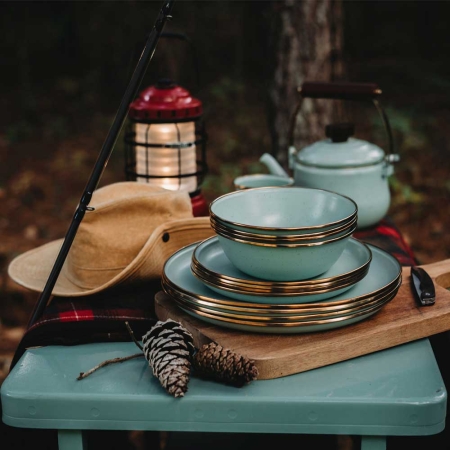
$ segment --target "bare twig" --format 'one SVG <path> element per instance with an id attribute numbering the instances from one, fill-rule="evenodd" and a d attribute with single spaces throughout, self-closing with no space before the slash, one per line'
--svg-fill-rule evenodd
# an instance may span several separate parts
<path id="1" fill-rule="evenodd" d="M 132 330 L 127 320 L 125 324 L 132 340 L 141 351 L 141 353 L 131 355 L 124 357 L 119 357 L 107 360 L 104 361 L 86 372 L 81 372 L 77 379 L 80 380 L 85 378 L 94 372 L 101 368 L 114 363 L 119 363 L 139 357 L 144 356 L 143 349 L 141 345 L 136 339 Z"/>
<path id="2" fill-rule="evenodd" d="M 129 324 L 128 321 L 125 321 L 125 324 L 130 335 L 130 336 L 135 344 L 139 347 L 141 351 L 143 351 L 143 347 L 141 345 L 136 339 L 134 335 L 134 333 Z"/>
<path id="3" fill-rule="evenodd" d="M 114 363 L 119 363 L 139 357 L 144 356 L 144 355 L 141 351 L 141 353 L 131 355 L 124 357 L 119 357 L 107 360 L 104 361 L 86 372 L 81 372 L 79 376 L 78 375 L 77 380 L 80 380 L 85 378 L 94 372 L 101 368 Z"/>

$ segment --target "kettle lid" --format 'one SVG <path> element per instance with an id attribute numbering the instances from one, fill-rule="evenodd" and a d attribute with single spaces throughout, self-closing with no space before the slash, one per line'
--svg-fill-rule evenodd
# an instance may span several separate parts
<path id="1" fill-rule="evenodd" d="M 369 142 L 351 137 L 354 133 L 355 126 L 350 123 L 337 123 L 327 125 L 325 131 L 327 138 L 304 148 L 298 152 L 297 157 L 298 162 L 305 165 L 311 166 L 331 168 L 341 168 L 367 166 L 380 163 L 385 157 L 384 151 L 376 145 Z"/>

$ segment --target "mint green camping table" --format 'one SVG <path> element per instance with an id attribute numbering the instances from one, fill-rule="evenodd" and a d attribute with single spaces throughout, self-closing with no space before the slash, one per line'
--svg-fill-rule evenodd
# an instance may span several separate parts
<path id="1" fill-rule="evenodd" d="M 97 343 L 74 346 L 51 346 L 27 350 L 2 385 L 1 394 L 4 423 L 13 427 L 57 429 L 60 450 L 85 450 L 83 435 L 84 430 L 131 430 L 240 433 L 339 434 L 360 435 L 362 450 L 385 450 L 387 436 L 425 436 L 441 432 L 445 426 L 447 393 L 428 338 L 393 348 L 306 372 L 276 379 L 255 381 L 241 388 L 230 387 L 219 383 L 191 378 L 187 394 L 181 398 L 174 398 L 167 394 L 153 375 L 144 357 L 101 368 L 83 380 L 75 380 L 80 372 L 88 370 L 104 360 L 133 354 L 139 351 L 133 343 Z"/>

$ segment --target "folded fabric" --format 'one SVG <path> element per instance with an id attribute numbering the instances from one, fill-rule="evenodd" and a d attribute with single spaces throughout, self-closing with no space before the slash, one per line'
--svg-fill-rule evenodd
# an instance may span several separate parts
<path id="1" fill-rule="evenodd" d="M 379 247 L 386 251 L 397 259 L 402 266 L 410 266 L 418 264 L 413 252 L 409 245 L 405 241 L 400 231 L 396 226 L 391 219 L 387 217 L 380 221 L 376 226 L 361 230 L 356 231 L 353 236 L 357 239 Z"/>

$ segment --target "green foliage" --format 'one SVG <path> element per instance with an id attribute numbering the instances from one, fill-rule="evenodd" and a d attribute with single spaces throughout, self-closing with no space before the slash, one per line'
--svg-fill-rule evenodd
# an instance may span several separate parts
<path id="1" fill-rule="evenodd" d="M 70 134 L 70 126 L 68 118 L 63 116 L 53 116 L 47 121 L 43 130 L 44 136 L 49 139 L 62 139 L 68 137 Z"/>
<path id="2" fill-rule="evenodd" d="M 242 80 L 232 79 L 227 76 L 223 76 L 214 83 L 214 84 L 210 86 L 209 91 L 211 95 L 211 100 L 216 103 L 220 103 L 221 107 L 229 111 L 234 111 L 235 107 L 235 103 L 245 91 L 245 87 Z"/>
<path id="3" fill-rule="evenodd" d="M 254 161 L 256 162 L 251 162 L 248 164 L 247 165 L 247 173 L 249 174 L 253 174 L 268 173 L 267 167 L 263 164 L 258 161 Z"/>
<path id="4" fill-rule="evenodd" d="M 234 190 L 234 185 L 233 183 L 234 179 L 242 174 L 241 168 L 238 165 L 230 163 L 225 163 L 221 165 L 219 173 L 212 173 L 207 176 L 204 183 L 202 187 L 205 191 L 210 192 L 212 196 L 216 196 L 224 194 L 230 192 Z"/>
<path id="5" fill-rule="evenodd" d="M 243 157 L 253 156 L 256 160 L 266 149 L 269 141 L 268 130 L 266 126 L 266 111 L 256 85 L 250 85 L 240 78 L 231 78 L 227 76 L 222 76 L 209 86 L 205 101 L 205 106 L 215 109 L 213 119 L 217 126 L 221 127 L 220 134 L 216 134 L 217 144 L 221 154 L 228 160 L 232 156 L 236 162 L 236 155 Z"/>
<path id="6" fill-rule="evenodd" d="M 397 205 L 409 203 L 409 204 L 420 205 L 426 202 L 427 198 L 423 193 L 414 190 L 412 186 L 406 183 L 399 180 L 399 178 L 394 175 L 389 178 L 389 185 L 392 190 L 394 199 L 393 200 L 393 204 Z"/>
<path id="7" fill-rule="evenodd" d="M 394 146 L 400 154 L 415 149 L 422 148 L 428 144 L 430 139 L 429 128 L 434 126 L 434 117 L 423 113 L 423 112 L 413 107 L 401 108 L 389 104 L 385 109 L 392 131 L 394 139 Z M 386 131 L 378 113 L 373 112 L 371 118 L 371 122 L 376 140 L 382 142 L 386 142 Z"/>
<path id="8" fill-rule="evenodd" d="M 6 141 L 10 144 L 18 143 L 18 142 L 26 140 L 32 137 L 33 133 L 35 132 L 35 128 L 31 122 L 25 119 L 20 120 L 11 124 L 6 127 L 5 134 Z"/>

